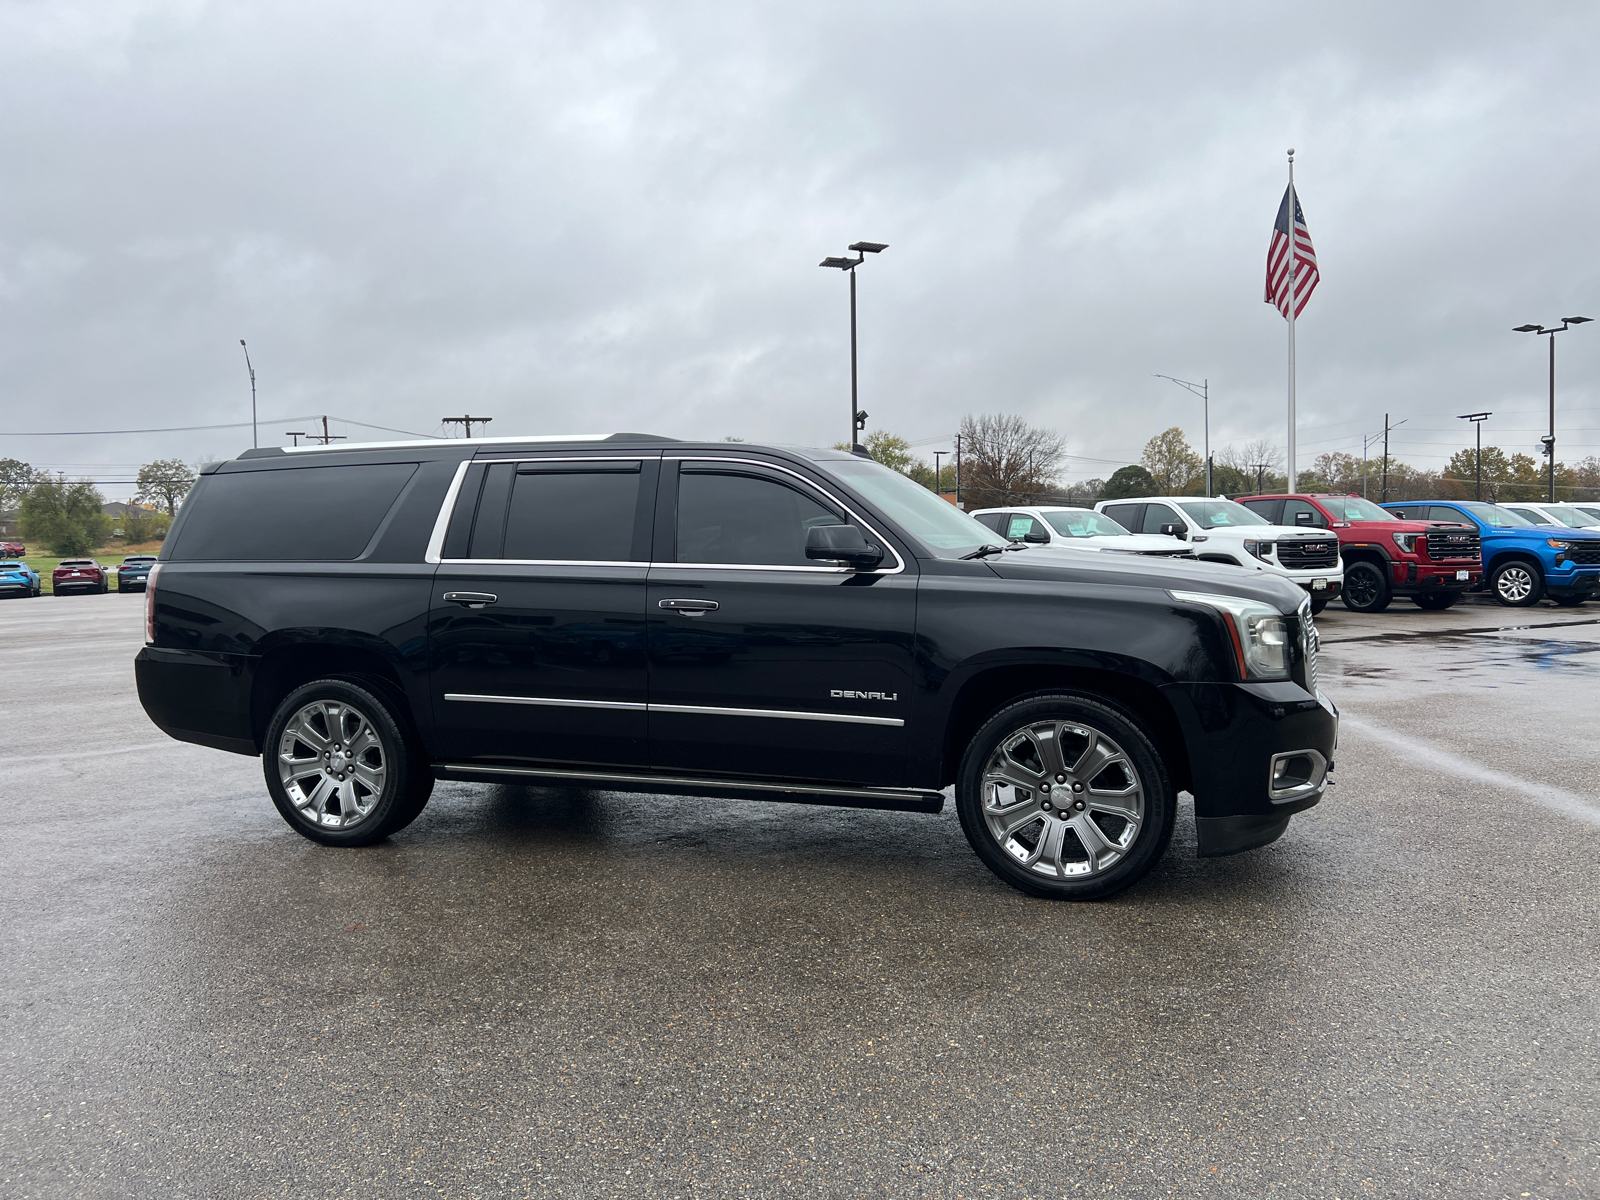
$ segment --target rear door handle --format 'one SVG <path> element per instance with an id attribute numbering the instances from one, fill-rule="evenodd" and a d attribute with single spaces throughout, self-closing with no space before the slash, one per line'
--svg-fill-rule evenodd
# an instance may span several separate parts
<path id="1" fill-rule="evenodd" d="M 452 591 L 444 593 L 443 597 L 444 601 L 459 604 L 469 608 L 477 609 L 489 605 L 497 603 L 498 598 L 496 594 L 476 592 Z"/>
<path id="2" fill-rule="evenodd" d="M 658 608 L 675 611 L 687 617 L 696 617 L 701 616 L 708 612 L 716 611 L 719 607 L 719 603 L 712 600 L 680 598 L 671 598 L 658 600 Z"/>

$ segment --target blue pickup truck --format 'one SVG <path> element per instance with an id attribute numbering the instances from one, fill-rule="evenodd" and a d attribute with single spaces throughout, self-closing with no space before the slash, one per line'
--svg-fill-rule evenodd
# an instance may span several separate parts
<path id="1" fill-rule="evenodd" d="M 1485 585 L 1499 603 L 1514 607 L 1532 606 L 1546 596 L 1563 606 L 1575 606 L 1591 598 L 1600 588 L 1600 535 L 1563 526 L 1537 525 L 1499 505 L 1474 501 L 1388 503 L 1384 508 L 1406 519 L 1461 522 L 1475 525 L 1480 531 Z"/>

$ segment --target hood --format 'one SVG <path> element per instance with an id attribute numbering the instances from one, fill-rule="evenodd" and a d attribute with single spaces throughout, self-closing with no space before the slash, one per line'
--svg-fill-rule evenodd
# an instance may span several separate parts
<path id="1" fill-rule="evenodd" d="M 1085 552 L 1041 547 L 1029 550 L 992 555 L 981 561 L 1002 578 L 1098 589 L 1122 587 L 1160 591 L 1175 590 L 1214 593 L 1263 601 L 1291 616 L 1305 599 L 1304 591 L 1275 572 L 1181 558 Z"/>
<path id="2" fill-rule="evenodd" d="M 1348 522 L 1347 526 L 1374 540 L 1380 540 L 1386 533 L 1395 532 L 1423 533 L 1436 526 L 1463 525 L 1469 530 L 1475 530 L 1476 526 L 1471 522 L 1464 519 L 1458 523 L 1429 520 L 1405 520 L 1383 521 L 1372 520 Z"/>

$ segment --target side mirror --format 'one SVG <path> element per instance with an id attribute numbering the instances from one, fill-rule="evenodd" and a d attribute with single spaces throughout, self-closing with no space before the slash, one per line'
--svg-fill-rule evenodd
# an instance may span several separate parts
<path id="1" fill-rule="evenodd" d="M 862 532 L 853 525 L 821 525 L 808 529 L 805 554 L 807 559 L 840 562 L 855 570 L 874 570 L 881 564 L 885 556 L 884 548 L 868 542 Z"/>
<path id="2" fill-rule="evenodd" d="M 1314 513 L 1302 510 L 1294 513 L 1296 526 L 1310 526 L 1314 525 Z"/>
<path id="3" fill-rule="evenodd" d="M 1161 534 L 1177 538 L 1181 540 L 1187 540 L 1187 531 L 1184 525 L 1177 523 L 1165 523 L 1160 526 L 1160 530 Z"/>
<path id="4" fill-rule="evenodd" d="M 1022 541 L 1027 544 L 1048 544 L 1049 538 L 1046 533 L 1036 530 L 1032 530 L 1023 537 Z"/>

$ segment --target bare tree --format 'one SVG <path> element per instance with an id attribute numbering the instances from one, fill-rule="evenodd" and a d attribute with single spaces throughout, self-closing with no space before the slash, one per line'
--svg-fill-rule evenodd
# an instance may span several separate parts
<path id="1" fill-rule="evenodd" d="M 1065 453 L 1065 439 L 1053 430 L 1031 426 L 1019 416 L 1004 414 L 966 415 L 961 422 L 962 478 L 963 498 L 969 509 L 1030 502 L 1036 496 L 1053 492 Z"/>

